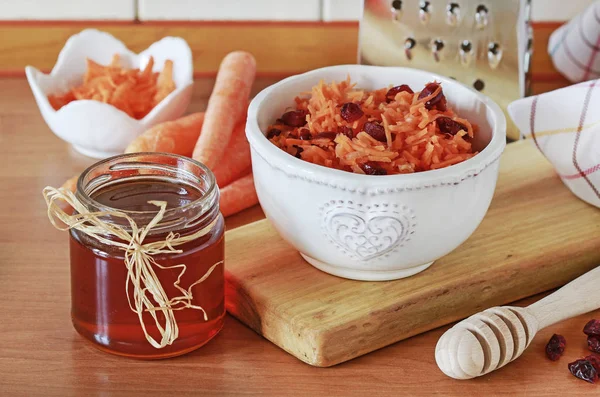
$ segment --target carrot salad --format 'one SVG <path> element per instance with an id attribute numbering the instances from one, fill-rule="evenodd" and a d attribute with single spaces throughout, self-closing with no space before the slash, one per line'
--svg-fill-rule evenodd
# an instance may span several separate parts
<path id="1" fill-rule="evenodd" d="M 87 58 L 87 69 L 84 75 L 82 84 L 72 88 L 64 93 L 48 95 L 48 100 L 56 111 L 74 100 L 95 100 L 109 104 L 121 110 L 136 119 L 142 119 L 160 102 L 176 89 L 173 77 L 173 61 L 165 60 L 164 67 L 160 73 L 153 72 L 154 60 L 151 56 L 144 70 L 136 69 L 129 69 L 122 66 L 119 54 L 114 54 L 111 63 L 105 67 Z"/>
<path id="2" fill-rule="evenodd" d="M 462 162 L 478 154 L 472 150 L 471 141 L 477 128 L 467 120 L 458 116 L 448 105 L 440 83 L 430 82 L 419 92 L 414 92 L 407 84 L 370 91 L 357 89 L 348 76 L 344 82 L 326 84 L 322 81 L 306 95 L 295 98 L 295 109 L 286 112 L 267 130 L 267 137 L 272 143 L 294 156 L 306 161 L 328 167 L 361 174 L 382 175 L 411 173 L 442 168 Z"/>

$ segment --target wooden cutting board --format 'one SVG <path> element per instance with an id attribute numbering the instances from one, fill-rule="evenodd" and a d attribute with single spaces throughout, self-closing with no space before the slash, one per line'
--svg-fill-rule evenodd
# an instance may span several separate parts
<path id="1" fill-rule="evenodd" d="M 257 332 L 297 358 L 311 365 L 323 367 L 335 365 L 409 337 L 463 318 L 491 306 L 504 304 L 560 286 L 600 264 L 600 210 L 576 198 L 561 182 L 550 165 L 529 141 L 509 144 L 502 158 L 497 189 L 490 208 L 481 225 L 469 239 L 452 253 L 438 260 L 427 270 L 413 277 L 390 282 L 363 282 L 347 280 L 326 274 L 309 265 L 292 247 L 282 240 L 266 219 L 226 233 L 226 290 L 228 311 Z"/>

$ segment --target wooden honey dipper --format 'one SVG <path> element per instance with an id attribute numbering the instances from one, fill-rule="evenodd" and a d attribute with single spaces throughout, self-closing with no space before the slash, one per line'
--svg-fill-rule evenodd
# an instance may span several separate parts
<path id="1" fill-rule="evenodd" d="M 538 331 L 556 323 L 600 308 L 600 266 L 588 272 L 541 300 L 525 308 L 507 306 L 491 308 L 476 314 L 458 323 L 441 336 L 436 347 L 435 355 L 438 366 L 448 376 L 457 379 L 471 379 L 488 373 L 500 368 L 519 357 L 529 345 Z"/>

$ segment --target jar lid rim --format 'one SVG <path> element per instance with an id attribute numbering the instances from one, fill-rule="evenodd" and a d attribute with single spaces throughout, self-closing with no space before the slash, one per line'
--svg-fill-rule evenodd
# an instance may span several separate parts
<path id="1" fill-rule="evenodd" d="M 122 154 L 106 158 L 93 164 L 82 172 L 77 181 L 77 194 L 82 199 L 84 205 L 91 205 L 101 211 L 116 211 L 133 216 L 149 216 L 153 217 L 157 211 L 135 211 L 112 207 L 97 201 L 89 195 L 84 184 L 86 177 L 95 169 L 107 163 L 123 160 L 124 161 L 136 159 L 138 163 L 151 163 L 153 161 L 143 160 L 143 156 L 169 158 L 189 163 L 199 168 L 205 175 L 208 188 L 198 199 L 177 207 L 167 208 L 164 215 L 163 220 L 177 213 L 199 206 L 204 206 L 206 202 L 210 202 L 218 192 L 215 176 L 207 166 L 189 157 L 170 153 L 158 152 L 139 152 L 134 153 Z M 168 165 L 155 162 L 159 166 L 166 166 Z"/>

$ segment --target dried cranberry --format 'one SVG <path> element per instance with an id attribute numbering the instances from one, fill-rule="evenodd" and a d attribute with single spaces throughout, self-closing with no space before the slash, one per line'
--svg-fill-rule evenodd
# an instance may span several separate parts
<path id="1" fill-rule="evenodd" d="M 364 114 L 364 113 L 358 104 L 352 103 L 344 103 L 341 108 L 341 116 L 345 121 L 349 122 L 353 122 L 361 118 Z"/>
<path id="2" fill-rule="evenodd" d="M 441 117 L 436 119 L 436 123 L 442 133 L 446 133 L 451 135 L 455 135 L 457 133 L 461 130 L 467 131 L 467 127 L 460 123 L 455 121 L 448 117 Z"/>
<path id="3" fill-rule="evenodd" d="M 339 133 L 341 133 L 345 135 L 349 138 L 352 139 L 354 136 L 354 132 L 351 127 L 342 126 L 338 128 Z"/>
<path id="4" fill-rule="evenodd" d="M 275 137 L 280 135 L 282 131 L 279 129 L 274 128 L 270 130 L 269 130 L 267 134 L 267 138 L 270 139 L 274 138 Z"/>
<path id="5" fill-rule="evenodd" d="M 588 349 L 593 352 L 598 353 L 600 353 L 600 337 L 598 336 L 588 336 L 587 342 L 588 344 Z"/>
<path id="6" fill-rule="evenodd" d="M 367 162 L 362 165 L 362 168 L 366 175 L 387 175 L 387 171 L 379 166 L 376 162 Z"/>
<path id="7" fill-rule="evenodd" d="M 396 95 L 401 92 L 407 92 L 411 94 L 414 94 L 414 92 L 408 85 L 404 84 L 403 85 L 397 86 L 390 88 L 386 94 L 386 102 L 390 103 L 390 102 L 394 101 Z"/>
<path id="8" fill-rule="evenodd" d="M 589 360 L 581 359 L 567 365 L 571 373 L 578 378 L 590 383 L 595 383 L 598 379 L 598 373 L 593 364 Z"/>
<path id="9" fill-rule="evenodd" d="M 600 320 L 593 319 L 588 322 L 585 326 L 583 331 L 586 335 L 591 336 L 600 336 Z"/>
<path id="10" fill-rule="evenodd" d="M 307 129 L 301 129 L 299 132 L 299 139 L 304 140 L 309 140 L 311 139 L 311 135 L 309 130 Z"/>
<path id="11" fill-rule="evenodd" d="M 382 142 L 386 142 L 387 138 L 386 139 L 385 129 L 383 126 L 375 122 L 368 122 L 364 124 L 364 131 L 368 134 L 373 138 L 377 140 Z"/>
<path id="12" fill-rule="evenodd" d="M 446 103 L 446 99 L 443 93 L 443 90 L 440 89 L 439 93 L 434 97 L 429 100 L 425 103 L 425 107 L 429 110 L 435 108 L 440 111 L 446 111 L 447 108 Z M 433 82 L 427 84 L 423 90 L 419 93 L 418 99 L 422 99 L 427 97 L 433 94 L 440 86 L 438 83 Z"/>
<path id="13" fill-rule="evenodd" d="M 546 346 L 546 355 L 549 359 L 553 361 L 557 361 L 563 354 L 565 350 L 566 342 L 565 338 L 562 335 L 554 334 Z"/>
<path id="14" fill-rule="evenodd" d="M 584 358 L 584 360 L 586 360 L 590 362 L 594 367 L 599 375 L 600 377 L 600 357 L 595 355 L 590 355 Z"/>
<path id="15" fill-rule="evenodd" d="M 336 138 L 337 133 L 333 132 L 323 132 L 316 134 L 313 138 L 313 139 L 326 138 L 332 140 Z"/>
<path id="16" fill-rule="evenodd" d="M 307 121 L 306 120 L 307 111 L 303 110 L 296 110 L 294 111 L 288 111 L 282 115 L 281 120 L 285 125 L 293 127 L 300 127 L 305 125 Z"/>

